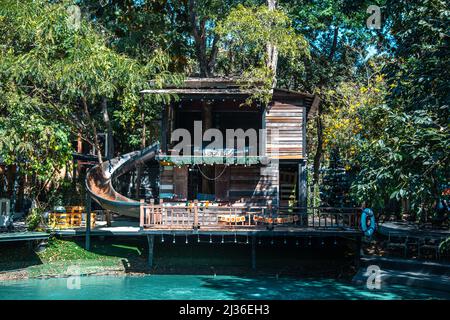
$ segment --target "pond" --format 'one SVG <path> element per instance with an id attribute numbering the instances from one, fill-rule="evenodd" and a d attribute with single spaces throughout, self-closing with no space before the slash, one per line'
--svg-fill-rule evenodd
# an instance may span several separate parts
<path id="1" fill-rule="evenodd" d="M 0 282 L 0 300 L 29 299 L 33 300 L 46 299 L 54 300 L 75 299 L 98 299 L 107 300 L 111 299 L 132 300 L 152 299 L 163 300 L 177 299 L 196 300 L 206 299 L 213 300 L 236 299 L 274 299 L 291 300 L 314 299 L 444 299 L 450 299 L 450 293 L 440 292 L 402 286 L 383 286 L 379 289 L 370 290 L 365 287 L 332 279 L 304 279 L 284 277 L 277 278 L 273 277 L 209 276 L 201 275 L 149 275 L 145 276 L 92 276 L 69 279 L 61 278 L 39 279 Z"/>

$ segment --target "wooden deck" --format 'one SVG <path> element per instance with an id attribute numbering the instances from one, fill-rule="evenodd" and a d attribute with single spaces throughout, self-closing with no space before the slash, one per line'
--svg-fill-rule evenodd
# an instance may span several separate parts
<path id="1" fill-rule="evenodd" d="M 123 224 L 119 226 L 114 224 L 110 227 L 98 225 L 89 232 L 93 236 L 135 236 L 158 235 L 175 235 L 186 236 L 194 235 L 231 236 L 237 235 L 240 236 L 259 236 L 263 237 L 267 236 L 276 237 L 280 236 L 283 237 L 289 236 L 296 237 L 316 237 L 355 236 L 361 236 L 362 234 L 359 230 L 343 228 L 329 228 L 325 229 L 311 228 L 304 228 L 290 227 L 286 226 L 275 228 L 271 230 L 264 226 L 245 228 L 238 228 L 234 229 L 215 227 L 208 227 L 196 229 L 190 228 L 182 228 L 178 229 L 170 228 L 158 228 L 142 229 L 134 222 L 131 222 L 127 225 Z M 86 232 L 86 228 L 74 228 L 72 229 L 56 229 L 51 232 L 61 236 L 71 237 L 74 236 L 85 236 Z"/>
<path id="2" fill-rule="evenodd" d="M 0 242 L 12 242 L 25 241 L 44 240 L 48 239 L 50 235 L 49 233 L 41 232 L 35 232 L 28 231 L 24 232 L 4 232 L 0 233 Z"/>
<path id="3" fill-rule="evenodd" d="M 185 236 L 196 235 L 225 236 L 229 235 L 267 237 L 333 237 L 342 236 L 359 237 L 363 234 L 359 229 L 359 209 L 352 208 L 348 209 L 316 208 L 282 208 L 275 210 L 270 210 L 266 207 L 232 207 L 228 206 L 214 207 L 202 207 L 198 204 L 189 206 L 168 203 L 163 205 L 142 205 L 140 221 L 114 221 L 110 227 L 106 226 L 106 222 L 97 222 L 96 227 L 90 230 L 91 236 L 134 236 L 157 235 L 181 235 Z M 85 236 L 87 230 L 83 227 L 66 229 L 52 230 L 53 233 L 63 236 Z"/>

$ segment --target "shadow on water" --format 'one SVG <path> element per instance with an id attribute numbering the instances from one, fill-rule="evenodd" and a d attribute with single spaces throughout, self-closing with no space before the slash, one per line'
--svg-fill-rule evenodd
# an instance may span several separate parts
<path id="1" fill-rule="evenodd" d="M 265 300 L 276 299 L 290 300 L 313 299 L 342 299 L 346 300 L 365 299 L 425 299 L 436 298 L 436 292 L 432 293 L 426 290 L 419 289 L 412 292 L 410 287 L 398 286 L 383 287 L 379 290 L 370 290 L 363 286 L 356 286 L 348 282 L 341 282 L 334 279 L 301 279 L 288 277 L 284 278 L 264 277 L 255 277 L 235 278 L 223 280 L 208 277 L 204 277 L 202 286 L 206 288 L 220 292 L 226 292 L 230 297 L 230 299 L 261 299 Z M 449 294 L 441 293 L 438 298 L 445 299 L 449 299 Z"/>

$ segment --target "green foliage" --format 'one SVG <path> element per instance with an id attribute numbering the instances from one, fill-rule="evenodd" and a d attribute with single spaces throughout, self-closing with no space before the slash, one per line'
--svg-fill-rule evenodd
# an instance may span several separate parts
<path id="1" fill-rule="evenodd" d="M 305 39 L 294 31 L 291 20 L 284 11 L 276 9 L 271 11 L 266 5 L 246 7 L 240 4 L 232 9 L 227 17 L 218 23 L 215 32 L 220 36 L 223 49 L 218 58 L 218 64 L 223 66 L 221 72 L 227 75 L 238 76 L 243 88 L 254 92 L 247 103 L 253 100 L 268 103 L 271 97 L 271 90 L 273 86 L 274 75 L 273 70 L 269 67 L 270 63 L 267 50 L 268 45 L 276 47 L 279 55 L 293 65 L 301 57 L 309 57 L 308 45 Z"/>
<path id="2" fill-rule="evenodd" d="M 215 30 L 222 38 L 222 42 L 226 45 L 226 49 L 238 55 L 235 59 L 239 61 L 239 65 L 234 67 L 244 67 L 256 64 L 266 63 L 267 53 L 266 49 L 268 44 L 276 46 L 280 55 L 293 60 L 301 55 L 307 55 L 307 44 L 304 38 L 296 33 L 292 25 L 291 19 L 281 9 L 270 10 L 266 5 L 246 7 L 239 4 L 236 8 L 232 9 L 228 16 L 222 21 L 218 25 Z"/>
<path id="3" fill-rule="evenodd" d="M 300 0 L 278 1 L 278 9 L 269 10 L 265 1 L 251 0 L 207 1 L 112 1 L 104 7 L 96 0 L 78 0 L 82 13 L 79 29 L 70 23 L 67 8 L 73 1 L 5 0 L 0 3 L 0 154 L 7 164 L 19 163 L 21 173 L 33 177 L 33 195 L 62 177 L 58 174 L 71 159 L 71 143 L 80 131 L 85 141 L 95 144 L 95 129 L 105 130 L 106 126 L 102 119 L 102 102 L 107 101 L 113 130 L 123 152 L 159 137 L 158 120 L 162 105 L 177 97 L 169 95 L 141 95 L 140 90 L 181 84 L 183 77 L 180 72 L 237 77 L 242 87 L 253 93 L 249 101 L 269 102 L 275 74 L 271 68 L 267 46 L 277 46 L 279 57 L 276 81 L 278 86 L 318 94 L 322 100 L 319 115 L 308 123 L 308 157 L 316 165 L 329 163 L 333 150 L 338 150 L 345 169 L 357 173 L 352 186 L 352 193 L 358 201 L 381 207 L 390 199 L 409 199 L 415 212 L 429 211 L 441 191 L 441 185 L 449 182 L 449 68 L 448 21 L 450 14 L 443 0 L 401 1 Z M 366 28 L 367 8 L 371 4 L 382 6 L 383 30 L 371 30 Z"/>
<path id="4" fill-rule="evenodd" d="M 39 226 L 43 220 L 43 212 L 41 208 L 34 208 L 34 210 L 33 208 L 28 216 L 27 215 L 26 222 L 28 231 L 35 231 Z"/>
<path id="5" fill-rule="evenodd" d="M 59 179 L 58 173 L 71 158 L 71 142 L 80 131 L 85 141 L 95 144 L 96 130 L 101 128 L 100 105 L 103 99 L 108 99 L 118 120 L 124 127 L 134 123 L 142 110 L 148 111 L 148 117 L 155 116 L 158 104 L 165 103 L 173 97 L 166 95 L 146 95 L 142 100 L 140 91 L 151 86 L 160 88 L 167 83 L 179 83 L 183 77 L 168 70 L 169 59 L 165 53 L 158 51 L 144 62 L 140 62 L 123 54 L 118 53 L 108 46 L 107 37 L 88 21 L 81 19 L 78 27 L 72 23 L 67 10 L 72 1 L 64 1 L 53 3 L 44 0 L 19 2 L 12 0 L 4 0 L 0 6 L 0 61 L 0 154 L 8 164 L 19 163 L 23 169 L 20 173 L 34 176 L 38 182 L 31 187 L 35 196 L 52 180 Z"/>
<path id="6" fill-rule="evenodd" d="M 388 3 L 388 17 L 394 37 L 394 44 L 390 48 L 391 59 L 383 71 L 386 75 L 388 89 L 384 104 L 379 104 L 367 109 L 363 117 L 366 130 L 360 140 L 359 164 L 361 169 L 355 189 L 361 198 L 365 196 L 373 201 L 387 195 L 391 199 L 409 198 L 414 212 L 421 214 L 430 212 L 433 204 L 441 195 L 443 185 L 449 181 L 449 161 L 448 152 L 450 145 L 449 122 L 449 71 L 444 66 L 449 65 L 448 36 L 448 9 L 443 1 L 429 1 L 421 2 L 394 1 Z"/>

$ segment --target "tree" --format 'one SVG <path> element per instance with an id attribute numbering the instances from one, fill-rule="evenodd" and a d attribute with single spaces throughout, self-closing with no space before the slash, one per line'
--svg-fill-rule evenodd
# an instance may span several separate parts
<path id="1" fill-rule="evenodd" d="M 383 126 L 375 140 L 361 139 L 362 153 L 360 157 L 361 171 L 355 189 L 360 196 L 370 194 L 373 201 L 384 193 L 379 186 L 389 192 L 389 197 L 395 199 L 410 199 L 413 210 L 424 218 L 441 195 L 443 185 L 449 181 L 449 159 L 448 152 L 450 144 L 449 127 L 449 69 L 444 67 L 449 64 L 448 8 L 445 1 L 388 1 L 387 6 L 387 22 L 390 26 L 393 39 L 386 40 L 386 45 L 392 58 L 383 70 L 389 90 L 385 100 L 387 104 L 378 106 L 366 114 L 365 121 Z"/>
<path id="2" fill-rule="evenodd" d="M 166 81 L 177 81 L 178 77 L 167 71 L 165 55 L 161 52 L 144 64 L 117 52 L 108 47 L 105 37 L 86 20 L 75 21 L 78 25 L 70 23 L 67 9 L 70 2 L 53 4 L 43 0 L 20 2 L 10 0 L 2 3 L 0 7 L 0 40 L 4 45 L 0 51 L 2 62 L 0 73 L 2 95 L 0 102 L 2 109 L 1 130 L 4 135 L 0 139 L 0 153 L 9 161 L 30 169 L 29 174 L 36 176 L 39 181 L 51 174 L 51 168 L 59 168 L 71 150 L 66 143 L 81 132 L 83 139 L 96 148 L 99 162 L 103 161 L 102 153 L 98 137 L 98 131 L 102 126 L 101 111 L 106 109 L 106 98 L 120 112 L 122 124 L 135 121 L 140 108 L 152 108 L 157 103 L 172 98 L 166 95 L 148 95 L 141 99 L 140 91 L 151 85 L 161 88 Z M 55 160 L 48 165 L 42 159 L 54 148 L 53 158 L 49 157 L 48 161 Z M 42 141 L 30 140 L 31 134 L 44 137 Z M 29 145 L 14 144 L 13 141 L 27 141 Z M 43 143 L 48 134 L 51 143 Z M 37 125 L 31 130 L 28 126 Z M 9 118 L 16 119 L 13 123 Z"/>
<path id="3" fill-rule="evenodd" d="M 310 48 L 310 57 L 305 60 L 299 59 L 293 63 L 288 63 L 281 56 L 278 64 L 279 82 L 282 86 L 293 89 L 317 94 L 321 100 L 316 116 L 308 125 L 308 153 L 312 155 L 311 159 L 313 171 L 312 178 L 312 185 L 317 188 L 320 176 L 320 168 L 324 158 L 328 157 L 331 149 L 324 148 L 324 132 L 327 124 L 323 121 L 329 111 L 334 109 L 336 101 L 333 96 L 342 83 L 349 83 L 367 82 L 367 72 L 372 73 L 366 64 L 369 48 L 378 48 L 380 32 L 368 30 L 366 24 L 367 15 L 366 10 L 371 2 L 367 1 L 330 0 L 324 1 L 295 0 L 293 1 L 279 1 L 280 7 L 284 7 L 292 21 L 295 31 L 307 40 Z"/>
<path id="4" fill-rule="evenodd" d="M 222 68 L 222 74 L 230 76 L 238 76 L 244 87 L 249 87 L 255 92 L 251 98 L 253 100 L 260 100 L 266 104 L 270 99 L 271 91 L 276 81 L 276 61 L 279 55 L 292 62 L 301 57 L 308 56 L 308 48 L 305 39 L 300 35 L 296 34 L 292 27 L 290 18 L 282 11 L 266 5 L 245 7 L 239 4 L 236 8 L 232 9 L 227 17 L 219 23 L 215 30 L 222 38 L 223 49 L 220 57 Z"/>

